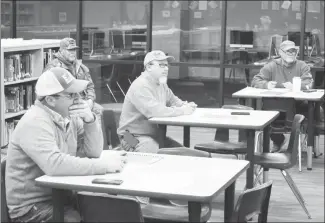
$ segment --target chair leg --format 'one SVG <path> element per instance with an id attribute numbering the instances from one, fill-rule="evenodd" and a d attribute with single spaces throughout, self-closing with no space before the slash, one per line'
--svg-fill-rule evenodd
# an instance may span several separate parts
<path id="1" fill-rule="evenodd" d="M 106 85 L 114 99 L 117 104 L 117 100 L 113 92 L 109 86 L 109 84 L 106 84 Z"/>
<path id="2" fill-rule="evenodd" d="M 257 183 L 261 184 L 261 180 L 260 177 L 263 172 L 263 168 L 261 167 L 257 174 L 256 173 L 254 184 L 253 182 L 253 186 L 254 188 L 257 184 Z"/>
<path id="3" fill-rule="evenodd" d="M 116 83 L 118 86 L 124 97 L 125 97 L 125 94 L 123 90 L 117 80 Z"/>
<path id="4" fill-rule="evenodd" d="M 281 170 L 281 172 L 288 184 L 295 196 L 307 215 L 310 220 L 311 218 L 311 216 L 307 209 L 306 204 L 300 192 L 294 182 L 289 174 L 289 173 L 284 170 Z"/>
<path id="5" fill-rule="evenodd" d="M 255 148 L 254 146 L 255 152 L 262 152 L 261 149 L 260 144 L 261 140 L 260 142 L 261 137 L 260 137 L 263 133 L 264 132 L 261 131 L 257 132 L 255 139 Z"/>
<path id="6" fill-rule="evenodd" d="M 301 172 L 302 171 L 301 162 L 301 157 L 302 153 L 301 155 L 302 147 L 301 138 L 301 134 L 299 134 L 298 143 L 298 159 L 299 171 Z"/>

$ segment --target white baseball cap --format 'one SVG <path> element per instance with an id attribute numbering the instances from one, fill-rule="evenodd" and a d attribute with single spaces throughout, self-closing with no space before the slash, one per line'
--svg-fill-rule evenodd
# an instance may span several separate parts
<path id="1" fill-rule="evenodd" d="M 168 60 L 169 63 L 170 61 L 176 59 L 172 56 L 168 56 L 163 52 L 159 50 L 153 50 L 155 51 L 148 52 L 145 57 L 144 60 L 144 66 L 145 66 L 149 63 L 155 60 L 159 61 L 164 60 Z"/>
<path id="2" fill-rule="evenodd" d="M 298 48 L 293 41 L 286 40 L 284 41 L 280 44 L 280 49 L 284 51 L 286 51 L 290 49 L 295 49 L 297 50 Z"/>
<path id="3" fill-rule="evenodd" d="M 39 78 L 36 84 L 35 89 L 37 95 L 41 97 L 52 95 L 62 92 L 73 93 L 78 93 L 86 89 L 88 84 L 89 84 L 89 81 L 76 79 L 70 72 L 65 69 L 61 67 L 54 67 L 44 72 Z"/>

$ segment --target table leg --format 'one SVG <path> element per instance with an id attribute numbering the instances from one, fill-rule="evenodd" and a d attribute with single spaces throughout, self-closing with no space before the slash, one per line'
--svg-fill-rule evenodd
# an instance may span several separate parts
<path id="1" fill-rule="evenodd" d="M 255 130 L 247 130 L 247 149 L 248 147 L 247 154 L 247 159 L 250 163 L 250 167 L 247 169 L 246 176 L 246 188 L 248 189 L 253 188 L 254 174 L 254 155 L 255 137 Z"/>
<path id="2" fill-rule="evenodd" d="M 183 129 L 183 145 L 186 147 L 190 147 L 190 126 L 184 126 Z"/>
<path id="3" fill-rule="evenodd" d="M 241 105 L 245 105 L 245 98 L 239 98 L 238 101 L 239 104 Z"/>
<path id="4" fill-rule="evenodd" d="M 314 156 L 312 157 L 316 158 L 321 155 L 320 149 L 319 146 L 320 146 L 319 143 L 319 138 L 316 142 L 316 136 L 319 136 L 319 133 L 316 134 L 318 135 L 314 134 Z M 316 102 L 315 105 L 315 109 L 314 107 L 315 112 L 314 115 L 315 113 L 314 117 L 316 122 L 320 122 L 321 121 L 320 118 L 320 114 L 321 116 L 320 111 L 321 104 L 320 102 Z"/>
<path id="5" fill-rule="evenodd" d="M 201 218 L 201 203 L 197 202 L 188 202 L 188 210 L 189 218 L 189 222 L 200 222 Z"/>
<path id="6" fill-rule="evenodd" d="M 52 193 L 53 211 L 53 217 L 52 221 L 55 222 L 64 222 L 64 200 L 65 190 L 59 189 L 52 189 Z"/>
<path id="7" fill-rule="evenodd" d="M 167 126 L 165 125 L 159 124 L 158 127 L 158 132 L 159 130 L 158 134 L 159 140 L 158 138 L 159 148 L 164 148 L 165 145 L 164 144 L 166 136 Z"/>
<path id="8" fill-rule="evenodd" d="M 308 135 L 307 146 L 307 170 L 312 170 L 312 155 L 314 144 L 314 129 L 313 125 L 314 121 L 314 102 L 310 101 L 308 101 L 308 122 L 307 131 Z"/>
<path id="9" fill-rule="evenodd" d="M 224 204 L 225 202 L 224 209 L 224 222 L 231 222 L 231 220 L 234 208 L 235 190 L 235 185 L 236 181 L 233 182 L 233 183 L 226 188 L 225 193 L 225 198 Z"/>
<path id="10" fill-rule="evenodd" d="M 263 153 L 269 153 L 270 151 L 270 126 L 266 126 L 263 131 Z M 269 168 L 268 170 L 268 168 L 264 168 L 263 171 L 263 181 L 264 183 L 268 181 Z"/>

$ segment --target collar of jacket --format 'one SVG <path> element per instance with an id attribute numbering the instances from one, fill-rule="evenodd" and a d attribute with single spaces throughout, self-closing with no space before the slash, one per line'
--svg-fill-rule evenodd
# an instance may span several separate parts
<path id="1" fill-rule="evenodd" d="M 35 106 L 36 106 L 43 109 L 44 110 L 49 114 L 54 123 L 66 131 L 67 131 L 68 126 L 70 122 L 71 121 L 67 118 L 64 118 L 59 114 L 50 108 L 42 104 L 40 101 L 36 100 L 35 102 Z"/>

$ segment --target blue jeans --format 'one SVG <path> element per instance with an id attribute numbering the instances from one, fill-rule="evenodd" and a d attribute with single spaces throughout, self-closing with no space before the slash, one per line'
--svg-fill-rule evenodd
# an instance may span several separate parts
<path id="1" fill-rule="evenodd" d="M 40 202 L 35 204 L 34 204 L 30 211 L 29 211 L 24 215 L 20 217 L 13 219 L 11 219 L 11 222 L 51 222 L 53 217 L 53 209 L 52 202 L 51 200 L 49 201 Z M 64 205 L 64 222 L 80 222 L 81 220 L 80 214 L 79 214 L 77 210 L 76 210 L 71 206 L 66 205 L 65 207 Z"/>

